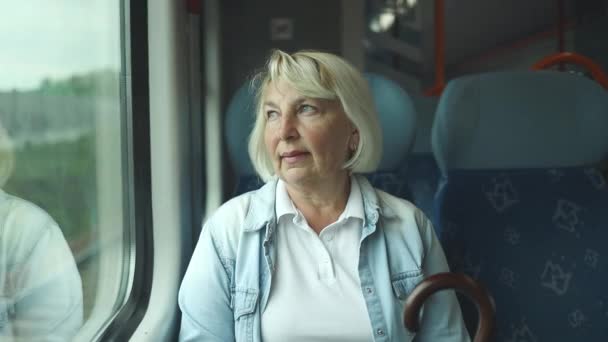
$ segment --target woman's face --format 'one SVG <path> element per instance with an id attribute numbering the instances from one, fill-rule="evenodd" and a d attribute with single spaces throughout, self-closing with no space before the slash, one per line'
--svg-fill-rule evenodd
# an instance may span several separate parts
<path id="1" fill-rule="evenodd" d="M 286 82 L 278 81 L 267 86 L 263 99 L 263 108 L 266 119 L 264 137 L 268 154 L 273 163 L 275 173 L 288 184 L 295 185 L 312 185 L 324 182 L 334 182 L 347 175 L 347 171 L 341 167 L 349 157 L 349 146 L 356 146 L 358 137 L 355 128 L 345 114 L 339 101 L 304 97 Z"/>

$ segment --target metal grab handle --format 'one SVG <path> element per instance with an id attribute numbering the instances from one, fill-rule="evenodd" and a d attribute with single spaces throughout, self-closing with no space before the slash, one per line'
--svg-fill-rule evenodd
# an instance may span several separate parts
<path id="1" fill-rule="evenodd" d="M 591 73 L 592 78 L 606 89 L 608 89 L 608 77 L 599 64 L 587 57 L 573 52 L 561 52 L 546 57 L 535 63 L 532 67 L 533 70 L 539 70 L 546 69 L 560 63 L 570 63 L 582 66 Z"/>
<path id="2" fill-rule="evenodd" d="M 479 320 L 474 340 L 474 342 L 486 342 L 491 341 L 495 323 L 495 309 L 493 300 L 487 291 L 477 282 L 468 276 L 458 273 L 440 273 L 429 277 L 419 283 L 406 300 L 404 312 L 404 323 L 407 329 L 414 332 L 419 331 L 419 315 L 421 307 L 428 297 L 438 291 L 448 289 L 452 289 L 462 293 L 475 302 L 479 315 Z"/>

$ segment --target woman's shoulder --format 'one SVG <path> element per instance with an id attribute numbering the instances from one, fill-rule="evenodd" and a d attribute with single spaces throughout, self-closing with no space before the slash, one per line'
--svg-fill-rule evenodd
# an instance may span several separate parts
<path id="1" fill-rule="evenodd" d="M 203 229 L 209 229 L 211 236 L 215 239 L 234 241 L 244 232 L 258 230 L 263 223 L 271 219 L 274 212 L 274 192 L 267 191 L 268 190 L 263 188 L 245 193 L 232 198 L 224 203 L 211 214 L 204 225 Z"/>
<path id="2" fill-rule="evenodd" d="M 400 252 L 396 252 L 392 254 L 394 264 L 399 265 L 397 268 L 406 269 L 411 269 L 411 261 L 415 262 L 416 268 L 421 269 L 426 255 L 431 251 L 436 239 L 433 226 L 431 222 L 423 212 L 411 202 L 401 198 L 396 197 L 378 189 L 378 196 L 381 210 L 385 213 L 382 223 L 380 227 L 386 236 L 387 249 L 394 251 L 403 251 L 404 248 L 410 251 L 410 254 Z M 408 254 L 409 258 L 402 259 Z"/>
<path id="3" fill-rule="evenodd" d="M 33 203 L 15 196 L 6 193 L 0 190 L 0 222 L 4 234 L 20 232 L 29 235 L 37 236 L 44 230 L 50 229 L 52 227 L 57 225 L 48 213 Z"/>
<path id="4" fill-rule="evenodd" d="M 226 230 L 238 230 L 244 221 L 250 208 L 252 192 L 247 192 L 249 193 L 242 194 L 232 198 L 220 205 L 206 220 L 205 227 L 214 231 L 214 233 L 219 230 L 225 231 Z"/>
<path id="5" fill-rule="evenodd" d="M 376 189 L 380 208 L 387 220 L 392 221 L 397 221 L 399 230 L 406 233 L 412 228 L 416 228 L 419 234 L 426 235 L 428 229 L 432 229 L 431 222 L 421 209 L 411 202 L 405 199 L 397 197 L 381 190 Z"/>
<path id="6" fill-rule="evenodd" d="M 57 235 L 62 237 L 59 228 L 57 224 L 48 213 L 33 203 L 15 196 L 6 193 L 0 190 L 0 240 L 8 244 L 8 246 L 2 246 L 14 251 L 10 255 L 16 255 L 17 252 L 26 253 L 36 246 L 40 240 L 46 236 L 51 237 Z"/>
<path id="7" fill-rule="evenodd" d="M 234 196 L 223 203 L 210 215 L 209 220 L 226 219 L 235 219 L 237 220 L 243 216 L 247 211 L 251 202 L 251 198 L 254 191 Z"/>
<path id="8" fill-rule="evenodd" d="M 381 203 L 392 208 L 396 208 L 410 212 L 416 211 L 418 208 L 411 202 L 403 198 L 395 196 L 378 188 L 374 188 L 377 194 L 378 198 Z"/>
<path id="9" fill-rule="evenodd" d="M 378 197 L 378 201 L 381 209 L 393 216 L 404 218 L 410 218 L 417 219 L 417 216 L 421 216 L 424 217 L 424 215 L 420 209 L 414 204 L 408 200 L 395 196 L 384 191 L 376 188 L 376 192 Z"/>
<path id="10" fill-rule="evenodd" d="M 366 206 L 378 207 L 379 213 L 383 218 L 385 222 L 396 223 L 389 225 L 389 228 L 397 227 L 402 231 L 404 226 L 408 230 L 414 227 L 425 229 L 424 227 L 428 225 L 429 221 L 423 212 L 411 202 L 405 199 L 395 196 L 375 187 L 364 177 L 358 176 L 356 179 L 358 180 Z"/>

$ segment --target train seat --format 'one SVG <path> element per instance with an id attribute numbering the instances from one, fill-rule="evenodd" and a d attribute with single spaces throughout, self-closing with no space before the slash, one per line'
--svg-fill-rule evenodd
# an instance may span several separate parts
<path id="1" fill-rule="evenodd" d="M 373 185 L 396 196 L 409 199 L 410 192 L 405 179 L 397 172 L 405 162 L 414 142 L 416 122 L 416 113 L 410 98 L 404 90 L 394 82 L 376 74 L 366 73 L 365 77 L 369 84 L 379 117 L 383 136 L 383 155 L 377 172 L 371 173 L 366 175 Z M 254 122 L 255 104 L 255 90 L 248 81 L 237 91 L 228 105 L 225 124 L 225 137 L 230 160 L 237 176 L 237 181 L 233 195 L 237 195 L 260 187 L 263 183 L 256 175 L 248 156 L 247 147 L 248 137 Z"/>
<path id="2" fill-rule="evenodd" d="M 436 230 L 437 234 L 440 234 L 439 226 L 435 224 L 433 214 L 433 201 L 440 176 L 440 173 L 431 150 L 431 129 L 437 105 L 438 98 L 416 93 L 410 94 L 417 113 L 417 124 L 414 145 L 411 152 L 407 157 L 407 161 L 399 171 L 406 180 L 409 189 L 411 193 L 411 199 L 419 209 L 421 209 L 432 222 Z"/>
<path id="3" fill-rule="evenodd" d="M 259 188 L 263 183 L 256 174 L 248 154 L 248 139 L 253 127 L 255 120 L 255 96 L 256 90 L 250 82 L 247 82 L 241 86 L 233 96 L 228 105 L 224 125 L 224 135 L 228 153 L 232 168 L 235 174 L 236 180 L 235 187 L 230 195 L 235 196 Z"/>
<path id="4" fill-rule="evenodd" d="M 366 72 L 364 75 L 368 82 L 375 104 L 382 130 L 383 140 L 383 155 L 377 171 L 367 175 L 372 185 L 398 197 L 412 200 L 412 194 L 406 178 L 401 171 L 406 168 L 408 156 L 413 147 L 416 133 L 417 115 L 414 105 L 409 95 L 396 83 L 380 75 Z"/>
<path id="5" fill-rule="evenodd" d="M 604 246 L 608 236 L 608 183 L 597 166 L 608 156 L 608 93 L 593 81 L 570 74 L 550 71 L 537 72 L 515 71 L 482 74 L 455 79 L 449 83 L 440 99 L 432 132 L 433 151 L 441 172 L 441 182 L 436 198 L 436 219 L 441 228 L 441 240 L 452 271 L 466 273 L 486 285 L 495 298 L 497 313 L 496 341 L 608 341 L 608 295 L 605 290 L 608 279 L 608 255 Z M 462 306 L 467 326 L 474 327 L 477 313 L 465 299 Z"/>

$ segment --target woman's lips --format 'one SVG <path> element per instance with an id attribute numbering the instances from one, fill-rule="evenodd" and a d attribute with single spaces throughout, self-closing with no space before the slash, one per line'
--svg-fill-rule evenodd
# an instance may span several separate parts
<path id="1" fill-rule="evenodd" d="M 298 162 L 304 159 L 308 156 L 309 152 L 299 151 L 295 151 L 293 152 L 285 153 L 281 154 L 281 159 L 285 162 L 289 164 L 297 163 Z"/>

